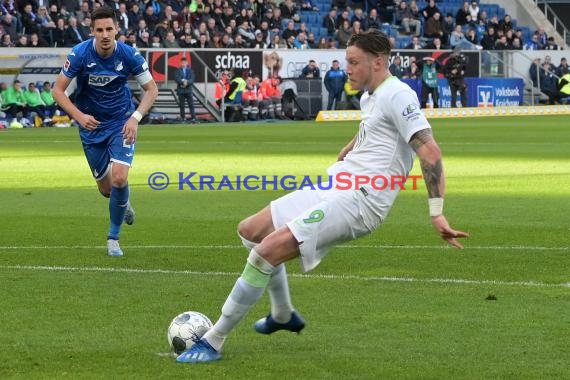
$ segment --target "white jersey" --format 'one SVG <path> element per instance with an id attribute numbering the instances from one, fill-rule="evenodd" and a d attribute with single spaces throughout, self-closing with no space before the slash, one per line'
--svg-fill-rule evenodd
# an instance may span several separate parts
<path id="1" fill-rule="evenodd" d="M 346 172 L 356 175 L 363 175 L 372 178 L 379 175 L 384 176 L 388 181 L 399 176 L 407 177 L 412 169 L 415 157 L 415 153 L 408 143 L 412 136 L 417 132 L 431 127 L 421 111 L 420 106 L 416 93 L 407 85 L 395 77 L 389 77 L 372 94 L 364 93 L 361 100 L 362 119 L 353 150 L 347 154 L 343 161 L 338 162 L 328 168 L 328 174 L 333 177 L 339 173 Z M 363 185 L 364 191 L 367 195 L 366 201 L 374 213 L 382 219 L 386 217 L 400 190 L 399 186 L 395 186 L 392 191 L 390 184 L 383 190 L 376 190 L 370 185 Z M 376 183 L 382 187 L 382 181 Z"/>

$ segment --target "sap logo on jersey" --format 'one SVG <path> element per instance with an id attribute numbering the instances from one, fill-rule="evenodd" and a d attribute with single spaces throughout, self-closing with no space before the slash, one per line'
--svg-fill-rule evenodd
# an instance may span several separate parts
<path id="1" fill-rule="evenodd" d="M 104 86 L 106 85 L 118 77 L 119 76 L 107 75 L 89 75 L 89 82 L 88 80 L 89 85 L 94 86 Z"/>

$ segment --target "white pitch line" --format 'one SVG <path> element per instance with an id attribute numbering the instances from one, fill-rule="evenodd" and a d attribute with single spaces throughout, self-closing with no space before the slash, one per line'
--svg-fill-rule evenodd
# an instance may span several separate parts
<path id="1" fill-rule="evenodd" d="M 403 277 L 377 276 L 342 275 L 326 274 L 294 274 L 288 274 L 291 278 L 310 279 L 323 279 L 337 281 L 379 281 L 384 282 L 427 283 L 445 284 L 466 285 L 484 285 L 509 286 L 551 288 L 562 287 L 570 288 L 570 283 L 548 283 L 533 281 L 513 281 L 491 280 L 476 280 L 445 278 L 425 278 Z M 114 273 L 155 274 L 181 275 L 233 277 L 238 277 L 241 273 L 233 272 L 205 272 L 185 270 L 148 269 L 126 268 L 100 267 L 78 267 L 50 266 L 7 265 L 0 266 L 0 270 L 24 270 L 41 271 L 64 272 L 91 272 Z"/>
<path id="2" fill-rule="evenodd" d="M 167 249 L 212 250 L 219 249 L 223 250 L 228 249 L 240 249 L 245 248 L 241 245 L 131 245 L 133 246 L 126 245 L 122 248 L 143 250 L 146 249 Z M 453 249 L 452 247 L 444 245 L 338 245 L 337 248 L 348 249 Z M 534 246 L 466 246 L 464 250 L 511 250 L 516 251 L 520 250 L 537 251 L 570 251 L 570 247 L 556 247 Z M 47 250 L 68 249 L 106 249 L 106 246 L 0 246 L 0 250 L 34 250 L 43 249 Z"/>

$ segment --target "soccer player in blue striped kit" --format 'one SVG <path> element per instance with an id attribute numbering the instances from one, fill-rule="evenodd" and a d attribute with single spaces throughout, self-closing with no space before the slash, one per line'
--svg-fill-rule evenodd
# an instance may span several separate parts
<path id="1" fill-rule="evenodd" d="M 148 64 L 137 50 L 114 39 L 119 31 L 116 15 L 112 8 L 102 7 L 92 11 L 92 23 L 91 30 L 94 37 L 76 45 L 69 54 L 61 72 L 56 80 L 53 92 L 54 98 L 58 104 L 68 115 L 79 123 L 79 133 L 86 157 L 95 180 L 102 195 L 109 198 L 110 228 L 107 237 L 107 249 L 110 256 L 122 256 L 123 253 L 119 245 L 119 237 L 123 221 L 131 225 L 134 221 L 134 212 L 129 201 L 128 173 L 133 161 L 139 121 L 150 109 L 158 94 L 157 86 L 149 71 Z M 135 108 L 127 81 L 132 74 L 144 91 L 140 104 Z M 77 84 L 75 95 L 75 105 L 65 92 L 75 77 Z"/>

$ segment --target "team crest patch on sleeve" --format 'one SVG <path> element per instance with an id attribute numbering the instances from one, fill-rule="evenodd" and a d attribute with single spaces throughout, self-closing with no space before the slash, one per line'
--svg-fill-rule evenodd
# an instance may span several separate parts
<path id="1" fill-rule="evenodd" d="M 405 118 L 406 117 L 412 114 L 418 109 L 417 105 L 413 104 L 409 104 L 402 112 L 402 114 Z"/>
<path id="2" fill-rule="evenodd" d="M 64 71 L 68 71 L 69 67 L 70 67 L 71 63 L 68 58 L 67 60 L 66 58 L 66 60 L 63 66 Z"/>

